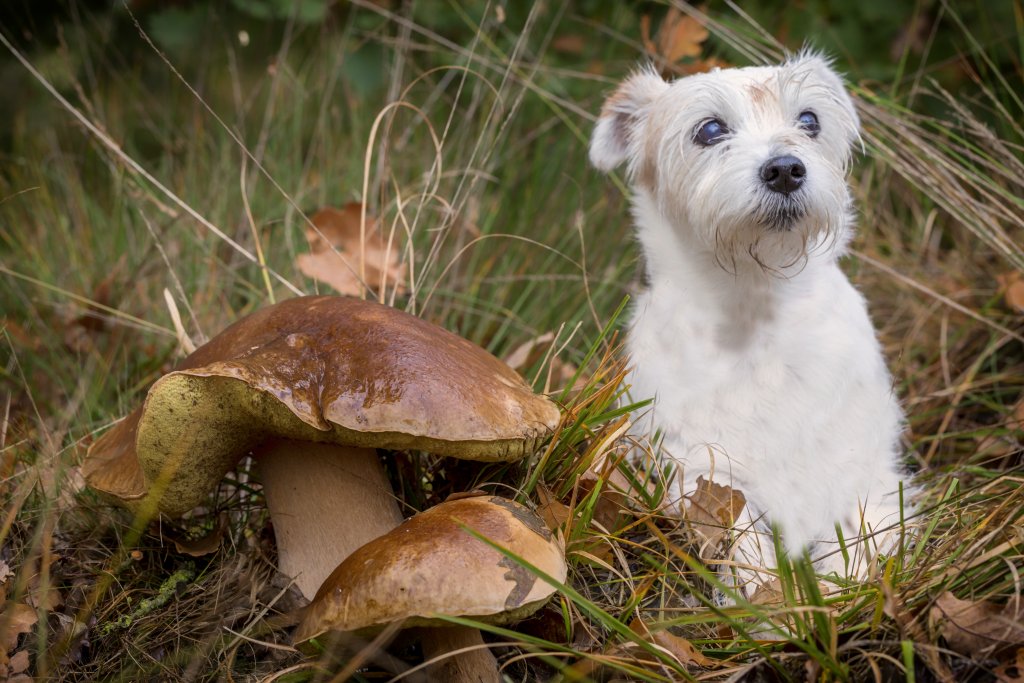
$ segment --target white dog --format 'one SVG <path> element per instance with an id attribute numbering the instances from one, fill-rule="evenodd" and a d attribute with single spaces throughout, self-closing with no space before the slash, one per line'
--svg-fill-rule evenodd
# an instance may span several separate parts
<path id="1" fill-rule="evenodd" d="M 736 528 L 749 527 L 736 546 L 738 560 L 758 566 L 774 565 L 770 527 L 777 524 L 789 554 L 810 550 L 820 569 L 845 575 L 864 572 L 857 564 L 877 549 L 877 543 L 854 545 L 858 537 L 899 523 L 901 474 L 898 461 L 902 414 L 863 300 L 836 264 L 852 233 L 851 199 L 845 179 L 860 125 L 851 99 L 825 59 L 805 52 L 778 66 L 719 70 L 667 83 L 650 70 L 630 76 L 604 104 L 589 150 L 594 166 L 607 172 L 625 162 L 633 189 L 633 211 L 650 285 L 636 300 L 627 347 L 632 359 L 631 390 L 634 399 L 655 397 L 654 409 L 639 421 L 640 434 L 662 430 L 662 449 L 681 464 L 680 496 L 691 493 L 699 476 L 743 491 L 748 504 Z M 839 551 L 837 525 L 848 548 L 846 561 Z"/>

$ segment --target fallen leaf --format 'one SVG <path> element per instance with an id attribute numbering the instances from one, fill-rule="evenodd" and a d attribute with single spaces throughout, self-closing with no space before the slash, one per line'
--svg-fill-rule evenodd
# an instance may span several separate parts
<path id="1" fill-rule="evenodd" d="M 49 586 L 44 589 L 38 586 L 38 580 L 30 581 L 30 591 L 26 598 L 26 602 L 31 606 L 49 612 L 59 609 L 64 603 L 64 597 L 60 590 L 53 586 Z"/>
<path id="2" fill-rule="evenodd" d="M 890 583 L 883 579 L 881 585 L 884 600 L 883 605 L 883 613 L 890 617 L 897 625 L 903 639 L 915 642 L 929 642 L 922 623 L 912 615 L 902 597 L 897 594 Z M 940 655 L 937 649 L 932 647 L 918 649 L 919 654 L 929 668 L 936 673 L 937 680 L 944 681 L 955 681 L 954 675 Z"/>
<path id="3" fill-rule="evenodd" d="M 1014 656 L 1008 659 L 995 668 L 994 672 L 996 679 L 1000 683 L 1024 683 L 1024 648 L 1018 648 Z"/>
<path id="4" fill-rule="evenodd" d="M 693 494 L 687 497 L 688 501 L 685 516 L 693 528 L 712 544 L 716 545 L 723 540 L 745 506 L 745 496 L 741 491 L 706 480 L 702 476 L 697 478 L 697 487 Z"/>
<path id="5" fill-rule="evenodd" d="M 998 651 L 1004 651 L 1009 647 L 1019 647 L 1024 645 L 1024 605 L 1019 601 L 1012 601 L 1006 605 L 999 605 L 990 601 L 961 600 L 948 591 L 939 596 L 929 612 L 929 625 L 944 638 L 949 648 L 963 655 L 980 658 Z"/>
<path id="6" fill-rule="evenodd" d="M 670 66 L 688 57 L 698 57 L 702 51 L 702 45 L 709 35 L 707 28 L 697 20 L 675 7 L 670 7 L 660 25 L 655 39 L 651 40 L 650 29 L 650 15 L 644 15 L 641 19 L 641 33 L 643 43 L 649 54 L 665 61 Z"/>
<path id="7" fill-rule="evenodd" d="M 5 317 L 0 317 L 0 336 L 9 336 L 12 342 L 22 349 L 29 351 L 37 351 L 41 346 L 41 342 L 38 336 L 31 333 L 18 323 Z"/>
<path id="8" fill-rule="evenodd" d="M 1024 313 L 1024 275 L 1019 271 L 1010 271 L 1010 272 L 995 276 L 999 286 L 999 290 L 1002 294 L 1007 305 L 1010 309 L 1020 313 Z"/>
<path id="9" fill-rule="evenodd" d="M 309 219 L 316 229 L 308 228 L 306 234 L 311 252 L 296 256 L 295 264 L 302 273 L 333 288 L 341 294 L 360 295 L 364 289 L 360 284 L 360 259 L 364 258 L 363 267 L 366 288 L 373 290 L 381 287 L 401 292 L 405 290 L 403 269 L 399 259 L 400 248 L 397 242 L 388 243 L 380 234 L 376 222 L 368 215 L 366 220 L 365 243 L 361 243 L 361 223 L 362 203 L 350 202 L 341 209 L 329 207 L 320 210 Z"/>
<path id="10" fill-rule="evenodd" d="M 589 497 L 596 486 L 601 486 L 591 519 L 609 533 L 614 533 L 620 525 L 622 513 L 627 508 L 628 502 L 627 495 L 623 492 L 632 490 L 625 478 L 615 469 L 607 478 L 599 474 L 589 470 L 578 479 L 581 500 Z"/>
<path id="11" fill-rule="evenodd" d="M 539 499 L 539 504 L 537 508 L 537 512 L 545 522 L 549 529 L 555 531 L 563 527 L 563 526 L 569 518 L 569 508 L 558 499 L 553 492 L 549 490 L 545 485 L 539 484 L 536 489 L 537 495 Z"/>
<path id="12" fill-rule="evenodd" d="M 29 654 L 27 650 L 22 650 L 10 657 L 8 664 L 10 674 L 19 674 L 24 672 L 28 669 L 30 662 Z"/>
<path id="13" fill-rule="evenodd" d="M 1 560 L 0 561 L 0 586 L 4 585 L 14 574 L 7 563 Z"/>
<path id="14" fill-rule="evenodd" d="M 541 370 L 541 376 L 546 379 L 540 393 L 549 393 L 560 390 L 576 375 L 577 369 L 574 365 L 563 361 L 554 353 L 549 353 L 555 340 L 554 332 L 548 332 L 521 344 L 506 355 L 503 360 L 512 368 L 522 375 L 538 362 L 547 357 L 546 370 Z M 581 387 L 586 384 L 586 378 L 580 378 L 576 385 Z"/>
<path id="15" fill-rule="evenodd" d="M 766 583 L 761 583 L 757 586 L 749 600 L 752 604 L 768 606 L 784 604 L 785 596 L 780 579 L 775 578 Z"/>
<path id="16" fill-rule="evenodd" d="M 1020 452 L 1020 447 L 1012 433 L 1004 435 L 993 434 L 977 435 L 974 440 L 976 444 L 974 448 L 974 453 L 979 460 L 983 457 L 988 458 L 1012 456 Z"/>
<path id="17" fill-rule="evenodd" d="M 18 637 L 22 634 L 30 632 L 38 620 L 38 616 L 35 609 L 24 603 L 8 602 L 0 614 L 0 626 L 3 630 L 0 634 L 0 642 L 5 652 L 13 650 L 17 645 Z"/>
<path id="18" fill-rule="evenodd" d="M 629 628 L 636 634 L 666 650 L 683 665 L 695 665 L 704 668 L 710 668 L 718 666 L 718 662 L 705 656 L 694 646 L 689 641 L 666 630 L 661 630 L 652 633 L 645 623 L 638 617 L 630 623 Z"/>
<path id="19" fill-rule="evenodd" d="M 212 554 L 220 548 L 221 542 L 226 532 L 228 524 L 227 514 L 221 514 L 218 519 L 217 526 L 209 532 L 200 537 L 193 539 L 186 537 L 170 537 L 174 544 L 177 552 L 194 557 L 199 557 Z"/>

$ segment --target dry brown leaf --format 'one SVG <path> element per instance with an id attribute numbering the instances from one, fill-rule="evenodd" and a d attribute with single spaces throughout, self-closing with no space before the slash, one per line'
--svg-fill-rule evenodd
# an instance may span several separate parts
<path id="1" fill-rule="evenodd" d="M 974 449 L 975 457 L 982 458 L 1004 457 L 1014 455 L 1019 452 L 1020 448 L 1012 434 L 1006 435 L 989 434 L 982 436 L 980 435 L 974 438 L 976 445 Z"/>
<path id="2" fill-rule="evenodd" d="M 51 612 L 60 608 L 64 603 L 64 597 L 60 590 L 53 586 L 49 586 L 44 589 L 38 586 L 38 581 L 30 581 L 30 591 L 26 597 L 26 601 L 31 607 L 41 609 L 47 612 Z"/>
<path id="3" fill-rule="evenodd" d="M 999 286 L 999 291 L 1003 294 L 1005 302 L 1010 309 L 1020 313 L 1024 313 L 1024 275 L 1019 271 L 1012 271 L 1007 273 L 995 276 Z"/>
<path id="4" fill-rule="evenodd" d="M 934 632 L 941 634 L 950 649 L 967 656 L 982 657 L 997 651 L 1003 651 L 1010 647 L 1024 646 L 1024 604 L 1017 600 L 1001 606 L 989 601 L 961 600 L 948 591 L 939 596 L 929 613 L 929 622 Z"/>
<path id="5" fill-rule="evenodd" d="M 177 552 L 194 557 L 199 557 L 212 554 L 220 548 L 221 542 L 226 532 L 228 524 L 228 518 L 226 514 L 221 514 L 216 527 L 208 533 L 198 538 L 194 539 L 183 537 L 171 537 Z"/>
<path id="6" fill-rule="evenodd" d="M 745 506 L 745 495 L 740 491 L 705 479 L 701 476 L 697 480 L 697 488 L 689 497 L 685 516 L 693 528 L 712 544 L 718 544 L 726 535 Z"/>
<path id="7" fill-rule="evenodd" d="M 688 640 L 667 631 L 660 631 L 652 635 L 654 642 L 667 650 L 681 663 L 685 665 L 692 664 L 705 668 L 710 668 L 716 665 L 716 661 L 706 657 L 694 646 Z"/>
<path id="8" fill-rule="evenodd" d="M 307 228 L 306 235 L 311 252 L 296 256 L 295 265 L 305 275 L 330 286 L 341 294 L 360 295 L 362 291 L 359 279 L 361 257 L 365 257 L 364 266 L 366 287 L 374 290 L 382 285 L 389 290 L 404 291 L 404 272 L 399 258 L 400 248 L 396 242 L 389 245 L 381 235 L 374 220 L 367 215 L 365 244 L 361 245 L 360 228 L 362 203 L 350 202 L 340 209 L 329 207 L 320 210 L 309 219 L 316 229 Z"/>
<path id="9" fill-rule="evenodd" d="M 994 672 L 996 679 L 1000 683 L 1024 683 L 1024 648 L 1018 648 L 1014 655 L 995 668 Z"/>
<path id="10" fill-rule="evenodd" d="M 594 472 L 589 470 L 578 478 L 581 499 L 588 497 L 596 486 L 600 483 L 601 487 L 594 509 L 592 520 L 609 532 L 617 531 L 621 521 L 622 512 L 627 509 L 627 495 L 622 491 L 630 491 L 631 487 L 622 475 L 616 469 L 606 479 Z"/>
<path id="11" fill-rule="evenodd" d="M 547 356 L 555 339 L 554 332 L 547 332 L 518 346 L 506 355 L 503 360 L 512 368 L 522 375 L 532 366 Z M 545 384 L 541 393 L 547 393 L 564 388 L 576 373 L 578 369 L 573 365 L 561 360 L 553 354 L 548 360 L 546 368 L 541 375 L 545 380 Z M 578 387 L 586 384 L 586 378 L 581 378 L 577 383 Z"/>
<path id="12" fill-rule="evenodd" d="M 780 579 L 775 578 L 767 583 L 763 583 L 757 586 L 749 601 L 753 604 L 767 606 L 780 605 L 786 600 Z"/>
<path id="13" fill-rule="evenodd" d="M 21 650 L 9 658 L 8 665 L 10 674 L 20 674 L 28 670 L 30 662 L 30 658 L 27 650 Z"/>
<path id="14" fill-rule="evenodd" d="M 641 34 L 643 43 L 649 54 L 663 59 L 669 66 L 685 58 L 699 56 L 702 51 L 702 45 L 709 35 L 708 29 L 698 21 L 675 7 L 670 6 L 658 30 L 656 38 L 652 40 L 650 34 L 650 15 L 644 15 L 641 19 Z"/>
<path id="15" fill-rule="evenodd" d="M 706 668 L 718 666 L 718 662 L 705 656 L 694 646 L 689 641 L 666 630 L 662 630 L 652 633 L 645 623 L 638 617 L 631 622 L 629 627 L 632 631 L 646 640 L 655 644 L 665 649 L 683 665 L 694 665 Z"/>
<path id="16" fill-rule="evenodd" d="M 539 484 L 536 490 L 539 501 L 537 512 L 545 522 L 549 529 L 555 531 L 563 527 L 563 526 L 569 518 L 569 508 L 558 499 L 553 492 L 549 490 L 546 486 Z"/>
<path id="17" fill-rule="evenodd" d="M 0 317 L 0 336 L 8 336 L 14 344 L 27 351 L 37 351 L 41 346 L 41 341 L 38 336 L 31 333 L 21 325 L 14 321 L 5 317 Z"/>
<path id="18" fill-rule="evenodd" d="M 38 620 L 38 616 L 35 609 L 24 603 L 8 602 L 0 613 L 0 627 L 4 628 L 0 635 L 0 642 L 5 652 L 13 650 L 17 645 L 18 637 L 22 634 L 30 632 Z"/>

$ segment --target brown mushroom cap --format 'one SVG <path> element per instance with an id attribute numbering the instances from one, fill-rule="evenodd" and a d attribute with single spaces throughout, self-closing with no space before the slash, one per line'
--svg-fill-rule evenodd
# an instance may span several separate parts
<path id="1" fill-rule="evenodd" d="M 535 394 L 513 370 L 480 347 L 422 319 L 376 303 L 334 296 L 311 296 L 292 299 L 264 308 L 232 325 L 184 360 L 179 369 L 156 381 L 142 405 L 93 444 L 82 467 L 88 484 L 130 507 L 156 486 L 161 490 L 158 510 L 173 516 L 197 506 L 239 459 L 265 438 L 275 437 L 367 447 L 426 450 L 441 455 L 484 461 L 511 461 L 523 456 L 558 423 L 558 410 L 547 398 Z"/>
<path id="2" fill-rule="evenodd" d="M 399 527 L 357 549 L 325 580 L 295 633 L 295 642 L 305 641 L 328 630 L 369 631 L 400 620 L 405 627 L 440 623 L 435 615 L 464 616 L 491 623 L 510 623 L 533 613 L 555 592 L 555 588 L 507 556 L 467 532 L 467 527 L 562 583 L 567 573 L 563 550 L 537 515 L 513 501 L 496 497 L 476 497 L 445 502 L 406 520 Z"/>

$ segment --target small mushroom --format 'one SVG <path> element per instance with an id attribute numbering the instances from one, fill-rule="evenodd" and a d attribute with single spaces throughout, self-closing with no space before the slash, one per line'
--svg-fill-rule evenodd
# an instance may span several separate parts
<path id="1" fill-rule="evenodd" d="M 341 297 L 313 296 L 292 299 L 262 309 L 235 323 L 184 360 L 179 369 L 157 380 L 141 406 L 92 444 L 82 470 L 89 485 L 122 504 L 146 514 L 180 515 L 201 504 L 238 460 L 251 452 L 256 459 L 277 536 L 281 572 L 294 577 L 302 593 L 310 598 L 326 576 L 354 549 L 395 527 L 402 517 L 374 448 L 425 450 L 436 454 L 482 461 L 510 461 L 525 456 L 558 422 L 558 410 L 547 398 L 535 395 L 516 373 L 482 348 L 417 317 L 375 303 Z"/>
<path id="2" fill-rule="evenodd" d="M 486 496 L 451 500 L 415 515 L 390 532 L 357 549 L 335 569 L 320 588 L 294 634 L 298 643 L 332 630 L 369 634 L 397 621 L 404 627 L 444 626 L 423 631 L 424 659 L 482 642 L 477 630 L 458 627 L 437 618 L 444 615 L 466 617 L 487 623 L 504 624 L 520 620 L 540 608 L 556 590 L 513 559 L 466 531 L 471 530 L 562 583 L 568 574 L 562 548 L 538 516 L 521 505 L 507 499 Z M 485 672 L 494 672 L 493 659 L 481 666 L 479 674 L 466 673 L 473 665 L 465 655 L 446 659 L 430 671 L 432 680 L 492 680 Z M 491 657 L 483 647 L 477 651 Z"/>

